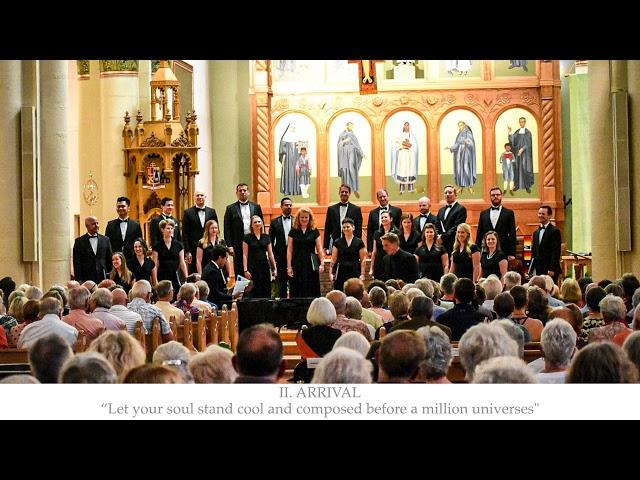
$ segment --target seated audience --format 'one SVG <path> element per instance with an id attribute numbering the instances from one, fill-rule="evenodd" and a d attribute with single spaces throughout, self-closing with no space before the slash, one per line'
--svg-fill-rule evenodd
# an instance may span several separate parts
<path id="1" fill-rule="evenodd" d="M 29 350 L 29 362 L 32 374 L 38 379 L 40 383 L 58 383 L 60 371 L 64 363 L 73 356 L 73 351 L 67 342 L 57 334 L 52 333 L 38 339 L 33 344 Z"/>
<path id="2" fill-rule="evenodd" d="M 419 380 L 426 383 L 443 384 L 447 384 L 451 383 L 447 377 L 447 373 L 452 361 L 452 348 L 449 337 L 439 326 L 425 326 L 418 329 L 417 333 L 423 336 L 426 346 L 426 352 L 425 357 L 420 364 L 420 373 Z"/>
<path id="3" fill-rule="evenodd" d="M 638 372 L 636 367 L 627 357 L 623 349 L 619 346 L 607 341 L 590 343 L 579 351 L 571 363 L 566 379 L 566 383 L 638 383 Z"/>
<path id="4" fill-rule="evenodd" d="M 234 383 L 275 383 L 283 375 L 285 368 L 285 363 L 283 359 L 283 345 L 279 335 L 272 326 L 265 324 L 258 324 L 250 327 L 242 331 L 238 340 L 235 354 L 232 359 L 233 366 L 239 374 Z"/>
<path id="5" fill-rule="evenodd" d="M 362 354 L 349 348 L 343 347 L 338 347 L 329 352 L 320 362 L 316 368 L 313 377 L 312 383 L 317 384 L 367 384 L 372 383 L 371 373 L 372 371 L 372 365 Z"/>
<path id="6" fill-rule="evenodd" d="M 225 384 L 230 384 L 234 382 L 238 375 L 233 366 L 232 362 L 233 352 L 226 348 L 221 347 L 217 345 L 209 345 L 205 351 L 196 354 L 190 359 L 189 366 L 195 383 L 204 384 L 212 384 L 216 383 Z"/>
<path id="7" fill-rule="evenodd" d="M 378 379 L 378 383 L 409 383 L 419 374 L 419 366 L 425 357 L 426 351 L 426 346 L 422 336 L 415 331 L 404 330 L 400 330 L 386 335 L 381 341 L 378 355 L 378 364 L 379 370 Z"/>
<path id="8" fill-rule="evenodd" d="M 145 352 L 139 342 L 132 336 L 125 331 L 113 331 L 111 330 L 104 333 L 93 342 L 89 348 L 89 351 L 94 351 L 102 354 L 112 365 L 118 377 L 120 382 L 129 370 L 134 367 L 145 363 L 146 357 Z"/>
<path id="9" fill-rule="evenodd" d="M 94 352 L 85 352 L 76 355 L 68 360 L 62 367 L 59 378 L 59 383 L 70 383 L 113 384 L 117 382 L 117 375 L 111 364 L 101 354 Z"/>
<path id="10" fill-rule="evenodd" d="M 507 356 L 500 356 L 491 358 L 482 362 L 475 370 L 474 378 L 472 383 L 477 384 L 527 384 L 538 383 L 534 375 L 523 360 Z"/>
<path id="11" fill-rule="evenodd" d="M 468 329 L 462 336 L 459 343 L 459 353 L 460 361 L 466 373 L 464 378 L 469 382 L 473 382 L 474 374 L 477 365 L 490 358 L 501 356 L 505 356 L 518 357 L 518 347 L 515 341 L 498 325 L 492 324 L 481 323 Z"/>

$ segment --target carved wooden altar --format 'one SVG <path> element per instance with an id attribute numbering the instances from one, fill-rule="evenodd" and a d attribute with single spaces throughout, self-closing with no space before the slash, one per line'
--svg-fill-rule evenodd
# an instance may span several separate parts
<path id="1" fill-rule="evenodd" d="M 329 167 L 330 149 L 336 148 L 329 137 L 329 129 L 336 117 L 344 112 L 356 112 L 362 115 L 371 126 L 371 152 L 372 156 L 371 191 L 363 193 L 358 201 L 353 195 L 350 200 L 362 207 L 365 224 L 370 210 L 376 207 L 375 192 L 378 188 L 389 187 L 385 161 L 386 149 L 384 131 L 386 123 L 393 114 L 399 111 L 413 112 L 423 120 L 426 126 L 427 166 L 427 182 L 423 189 L 431 199 L 433 214 L 444 204 L 441 171 L 441 157 L 447 154 L 439 137 L 440 124 L 448 113 L 456 109 L 468 111 L 476 115 L 482 126 L 482 152 L 484 160 L 484 172 L 481 185 L 477 185 L 477 199 L 459 198 L 469 211 L 467 221 L 475 230 L 481 210 L 488 208 L 490 187 L 503 184 L 495 170 L 504 142 L 496 144 L 496 122 L 505 111 L 516 108 L 526 111 L 537 124 L 537 195 L 524 198 L 504 196 L 503 204 L 515 210 L 518 235 L 531 234 L 537 227 L 537 210 L 542 203 L 552 206 L 554 222 L 562 228 L 565 218 L 562 191 L 562 145 L 559 61 L 535 61 L 535 75 L 518 78 L 495 76 L 494 61 L 482 61 L 478 79 L 444 79 L 427 83 L 417 89 L 409 82 L 399 83 L 398 89 L 378 84 L 378 93 L 362 96 L 358 90 L 345 92 L 310 92 L 280 95 L 272 91 L 272 61 L 261 60 L 253 62 L 252 109 L 252 160 L 254 193 L 265 214 L 265 223 L 269 224 L 271 216 L 280 215 L 279 201 L 284 196 L 279 190 L 276 174 L 279 139 L 274 138 L 276 124 L 284 115 L 296 112 L 308 117 L 314 126 L 317 140 L 317 174 L 314 180 L 317 193 L 315 201 L 307 203 L 300 199 L 294 200 L 294 209 L 305 204 L 312 209 L 320 228 L 324 227 L 326 207 L 334 202 Z M 415 214 L 418 210 L 417 201 L 391 195 L 391 203 Z M 382 65 L 377 64 L 379 79 L 383 76 Z"/>
<path id="2" fill-rule="evenodd" d="M 184 211 L 189 206 L 194 189 L 194 178 L 198 173 L 198 130 L 196 112 L 187 112 L 185 129 L 180 122 L 180 84 L 166 61 L 162 61 L 151 82 L 151 120 L 144 122 L 142 114 L 138 110 L 135 129 L 130 126 L 131 119 L 128 111 L 124 117 L 123 137 L 124 149 L 124 171 L 127 178 L 127 189 L 131 204 L 130 217 L 140 220 L 147 240 L 149 239 L 148 227 L 152 219 L 161 213 L 161 198 L 170 196 L 174 201 L 175 209 L 173 215 L 181 219 Z"/>

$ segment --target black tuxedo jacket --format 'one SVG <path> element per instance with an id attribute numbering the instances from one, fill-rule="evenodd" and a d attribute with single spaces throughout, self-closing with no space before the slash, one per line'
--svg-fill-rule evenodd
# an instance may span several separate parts
<path id="1" fill-rule="evenodd" d="M 240 202 L 234 202 L 226 207 L 224 218 L 224 238 L 227 245 L 233 248 L 240 253 L 240 257 L 242 257 L 242 244 L 244 236 L 244 226 L 240 206 Z M 264 219 L 260 205 L 250 201 L 249 200 L 250 216 L 257 215 Z"/>
<path id="2" fill-rule="evenodd" d="M 498 235 L 501 249 L 505 254 L 515 256 L 516 244 L 516 231 L 514 211 L 503 206 L 500 211 L 500 214 L 496 223 L 496 227 L 493 228 L 490 217 L 491 208 L 481 211 L 476 238 L 476 245 L 482 248 L 482 240 L 487 231 L 495 230 Z"/>
<path id="3" fill-rule="evenodd" d="M 227 280 L 223 269 L 221 275 L 221 271 L 215 263 L 209 262 L 203 269 L 202 275 L 201 279 L 207 283 L 210 289 L 208 300 L 219 306 L 232 300 L 232 296 L 228 292 L 226 285 Z"/>
<path id="4" fill-rule="evenodd" d="M 120 220 L 118 218 L 108 222 L 106 229 L 105 234 L 110 240 L 111 246 L 113 252 L 122 252 L 127 260 L 134 257 L 133 246 L 134 243 L 137 238 L 143 238 L 142 230 L 139 222 L 130 218 L 128 219 L 127 224 L 124 241 L 123 242 L 120 226 Z"/>
<path id="5" fill-rule="evenodd" d="M 196 207 L 195 206 L 185 210 L 182 222 L 182 228 L 183 244 L 185 248 L 185 254 L 190 253 L 195 256 L 199 240 L 203 237 L 204 229 L 204 225 L 201 225 Z M 210 220 L 214 220 L 218 223 L 218 218 L 215 209 L 205 206 L 204 224 Z"/>
<path id="6" fill-rule="evenodd" d="M 546 275 L 548 271 L 556 272 L 554 279 L 556 282 L 562 270 L 560 265 L 561 251 L 561 237 L 560 230 L 549 222 L 540 244 L 539 239 L 540 228 L 534 232 L 532 240 L 532 257 L 533 267 L 538 275 Z"/>
<path id="7" fill-rule="evenodd" d="M 438 212 L 437 219 L 437 227 L 441 236 L 443 245 L 449 254 L 452 252 L 457 228 L 458 225 L 466 222 L 467 214 L 466 208 L 458 201 L 451 209 L 445 221 L 445 216 L 446 206 L 442 207 Z"/>
<path id="8" fill-rule="evenodd" d="M 342 227 L 340 221 L 340 203 L 337 203 L 328 207 L 325 221 L 324 240 L 324 250 L 328 249 L 331 238 L 334 241 L 342 236 Z M 347 205 L 346 217 L 351 218 L 354 222 L 355 226 L 354 235 L 357 237 L 362 238 L 362 227 L 363 221 L 361 208 L 360 207 L 349 202 Z"/>
<path id="9" fill-rule="evenodd" d="M 98 234 L 97 254 L 94 253 L 89 240 L 89 235 L 85 234 L 75 239 L 73 250 L 74 277 L 76 281 L 82 283 L 88 280 L 98 283 L 106 278 L 108 273 L 112 270 L 112 252 L 110 240 L 105 235 Z"/>
<path id="10" fill-rule="evenodd" d="M 401 279 L 407 283 L 414 283 L 419 277 L 419 270 L 417 261 L 415 256 L 403 250 L 399 250 L 395 255 L 386 255 L 383 259 L 383 280 L 396 279 Z"/>
<path id="11" fill-rule="evenodd" d="M 368 252 L 372 252 L 373 248 L 373 238 L 374 234 L 380 227 L 379 217 L 380 207 L 378 207 L 370 211 L 368 219 L 367 232 L 367 248 Z M 398 207 L 388 204 L 390 214 L 394 225 L 400 230 L 401 226 L 401 222 L 402 210 Z"/>
<path id="12" fill-rule="evenodd" d="M 436 228 L 436 233 L 438 233 L 440 228 L 438 225 L 438 221 L 436 216 L 429 212 L 427 216 L 426 222 L 424 222 L 424 226 L 428 223 L 432 223 Z M 415 231 L 419 233 L 422 240 L 423 229 L 420 228 L 420 223 L 421 217 L 419 213 L 414 220 L 413 227 Z"/>
<path id="13" fill-rule="evenodd" d="M 269 231 L 273 252 L 277 265 L 278 273 L 286 272 L 286 266 L 287 246 L 284 228 L 283 225 L 283 217 L 280 215 L 272 220 L 270 226 Z M 293 227 L 294 218 L 292 214 L 291 219 L 291 227 Z"/>
<path id="14" fill-rule="evenodd" d="M 164 215 L 160 214 L 151 221 L 150 228 L 150 232 L 151 242 L 148 247 L 151 248 L 162 239 L 162 233 L 159 226 L 160 222 L 165 219 Z M 171 219 L 175 224 L 174 234 L 173 238 L 181 242 L 182 244 L 182 237 L 180 227 L 180 223 L 176 217 L 170 216 L 166 219 Z"/>

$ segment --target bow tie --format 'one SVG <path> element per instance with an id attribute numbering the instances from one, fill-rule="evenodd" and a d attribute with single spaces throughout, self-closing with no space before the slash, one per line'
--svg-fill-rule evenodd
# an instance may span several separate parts
<path id="1" fill-rule="evenodd" d="M 246 203 L 240 202 L 238 203 L 242 206 L 246 206 L 250 203 L 248 202 L 244 202 Z"/>
<path id="2" fill-rule="evenodd" d="M 547 227 L 546 226 L 542 226 L 541 224 L 540 228 L 541 230 L 545 230 Z"/>
<path id="3" fill-rule="evenodd" d="M 128 219 L 120 219 L 120 221 L 119 219 L 120 223 L 128 223 Z"/>
<path id="4" fill-rule="evenodd" d="M 98 235 L 96 234 L 94 235 L 89 235 L 89 238 L 98 238 Z"/>
<path id="5" fill-rule="evenodd" d="M 446 205 L 446 209 L 449 209 L 453 207 L 452 203 L 451 205 Z"/>
<path id="6" fill-rule="evenodd" d="M 420 214 L 420 217 L 424 218 L 428 218 L 428 214 Z"/>
<path id="7" fill-rule="evenodd" d="M 380 211 L 388 211 L 388 207 L 380 207 Z"/>
<path id="8" fill-rule="evenodd" d="M 501 207 L 491 207 L 491 210 L 498 210 L 499 212 L 500 208 Z"/>
<path id="9" fill-rule="evenodd" d="M 200 211 L 205 212 L 206 208 L 205 210 L 205 207 L 201 208 L 195 207 L 196 209 L 196 211 Z"/>
<path id="10" fill-rule="evenodd" d="M 292 218 L 289 216 L 283 216 L 283 218 L 282 216 L 283 220 L 289 220 Z"/>

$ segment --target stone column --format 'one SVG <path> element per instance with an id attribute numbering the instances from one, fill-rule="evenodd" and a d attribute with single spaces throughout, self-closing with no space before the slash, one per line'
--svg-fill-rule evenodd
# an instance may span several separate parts
<path id="1" fill-rule="evenodd" d="M 40 113 L 39 117 L 40 139 L 40 156 L 41 174 L 39 178 L 41 201 L 41 232 L 43 273 L 42 288 L 47 289 L 53 284 L 65 284 L 70 277 L 71 241 L 68 225 L 71 220 L 69 204 L 70 194 L 68 181 L 70 169 L 67 148 L 68 65 L 66 60 L 60 61 L 40 61 Z"/>
<path id="2" fill-rule="evenodd" d="M 21 151 L 20 118 L 22 101 L 21 96 L 21 61 L 13 60 L 0 61 L 0 129 L 0 142 L 3 147 L 2 173 L 0 177 L 0 190 L 3 196 L 3 200 L 0 204 L 0 214 L 5 221 L 3 231 L 0 237 L 0 278 L 9 275 L 18 283 L 25 281 L 25 269 L 22 260 L 22 223 L 21 180 Z"/>
<path id="3" fill-rule="evenodd" d="M 629 133 L 630 166 L 631 242 L 631 252 L 624 252 L 623 272 L 634 272 L 637 276 L 640 271 L 640 208 L 637 208 L 640 189 L 640 138 L 636 133 L 640 124 L 640 61 L 630 59 L 627 63 L 628 86 L 629 96 Z"/>
<path id="4" fill-rule="evenodd" d="M 194 109 L 198 117 L 197 122 L 199 128 L 198 143 L 200 147 L 198 154 L 198 162 L 199 174 L 195 179 L 195 189 L 204 191 L 207 195 L 207 205 L 215 207 L 221 223 L 224 213 L 224 205 L 213 203 L 213 186 L 212 137 L 211 135 L 212 129 L 210 101 L 208 93 L 209 91 L 209 72 L 208 65 L 209 61 L 205 60 L 188 60 L 189 63 L 193 65 L 194 94 Z M 181 118 L 185 117 L 188 112 L 182 110 Z"/>

